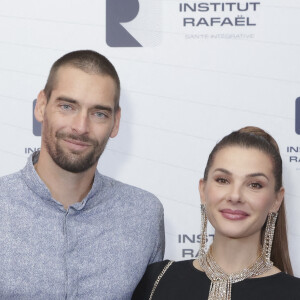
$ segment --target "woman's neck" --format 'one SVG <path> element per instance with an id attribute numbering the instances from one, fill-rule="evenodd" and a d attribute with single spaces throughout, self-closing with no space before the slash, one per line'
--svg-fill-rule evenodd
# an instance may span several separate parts
<path id="1" fill-rule="evenodd" d="M 260 239 L 260 235 L 254 235 L 250 237 L 244 238 L 234 239 L 222 236 L 216 235 L 214 241 L 212 245 L 212 254 L 217 264 L 222 268 L 225 273 L 230 274 L 238 272 L 252 265 L 257 259 L 261 252 Z"/>

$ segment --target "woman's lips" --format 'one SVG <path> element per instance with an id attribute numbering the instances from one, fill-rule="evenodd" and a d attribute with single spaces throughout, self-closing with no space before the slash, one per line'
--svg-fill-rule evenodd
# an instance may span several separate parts
<path id="1" fill-rule="evenodd" d="M 223 217 L 230 220 L 242 220 L 248 217 L 249 215 L 249 214 L 241 210 L 234 210 L 228 209 L 224 209 L 220 211 Z"/>

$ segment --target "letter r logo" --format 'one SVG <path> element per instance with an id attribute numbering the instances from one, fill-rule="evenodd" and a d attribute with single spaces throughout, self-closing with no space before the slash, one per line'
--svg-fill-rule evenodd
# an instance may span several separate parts
<path id="1" fill-rule="evenodd" d="M 106 0 L 106 42 L 109 47 L 140 47 L 155 46 L 160 42 L 161 32 L 161 1 L 145 0 Z"/>
<path id="2" fill-rule="evenodd" d="M 106 41 L 109 46 L 114 47 L 141 47 L 142 45 L 120 24 L 132 21 L 137 15 L 139 11 L 139 0 L 106 0 Z"/>
<path id="3" fill-rule="evenodd" d="M 300 98 L 299 96 L 296 100 L 295 107 L 295 130 L 298 135 L 300 135 Z"/>

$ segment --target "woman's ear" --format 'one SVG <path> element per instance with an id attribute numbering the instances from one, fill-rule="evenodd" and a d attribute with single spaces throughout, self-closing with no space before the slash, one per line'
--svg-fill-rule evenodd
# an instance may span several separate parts
<path id="1" fill-rule="evenodd" d="M 200 179 L 198 188 L 200 195 L 201 203 L 204 204 L 205 204 L 206 200 L 205 202 L 205 192 L 204 194 L 205 186 L 205 181 L 202 179 Z"/>
<path id="2" fill-rule="evenodd" d="M 43 90 L 38 94 L 38 95 L 36 104 L 34 112 L 35 117 L 38 122 L 43 122 L 44 118 L 45 109 L 47 104 L 47 99 L 45 94 Z"/>
<path id="3" fill-rule="evenodd" d="M 276 194 L 275 202 L 274 202 L 272 207 L 271 212 L 278 212 L 279 209 L 283 201 L 284 197 L 285 191 L 283 187 L 281 187 L 279 191 Z"/>

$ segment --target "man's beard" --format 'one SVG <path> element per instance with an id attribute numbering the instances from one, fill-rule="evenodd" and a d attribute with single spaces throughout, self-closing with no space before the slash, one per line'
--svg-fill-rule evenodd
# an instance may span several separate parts
<path id="1" fill-rule="evenodd" d="M 55 132 L 56 143 L 51 136 L 51 129 L 49 134 L 49 129 L 46 123 L 48 121 L 44 122 L 45 127 L 45 131 L 48 131 L 44 137 L 44 141 L 47 151 L 53 160 L 58 166 L 67 171 L 74 173 L 79 173 L 83 172 L 87 170 L 95 164 L 96 164 L 104 150 L 108 140 L 109 136 L 99 143 L 98 141 L 91 139 L 85 135 L 81 135 L 69 134 L 62 132 Z M 65 151 L 59 143 L 59 141 L 65 139 L 69 139 L 78 141 L 86 143 L 90 145 L 89 148 L 91 148 L 87 153 L 83 153 L 80 151 Z"/>

